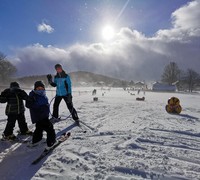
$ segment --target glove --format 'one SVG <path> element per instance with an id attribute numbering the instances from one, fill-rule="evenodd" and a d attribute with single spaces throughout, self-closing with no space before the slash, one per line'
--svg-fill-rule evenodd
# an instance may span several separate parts
<path id="1" fill-rule="evenodd" d="M 51 82 L 52 82 L 52 76 L 53 75 L 49 74 L 47 76 L 48 81 Z"/>

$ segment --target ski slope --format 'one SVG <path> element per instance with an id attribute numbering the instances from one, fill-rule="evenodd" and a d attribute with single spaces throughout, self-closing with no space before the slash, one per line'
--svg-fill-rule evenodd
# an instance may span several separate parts
<path id="1" fill-rule="evenodd" d="M 59 146 L 48 156 L 35 166 L 30 164 L 44 149 L 45 143 L 35 148 L 28 148 L 25 144 L 5 142 L 0 142 L 0 174 L 1 180 L 23 180 L 29 179 L 38 180 L 54 179 L 65 180 L 91 180 L 96 179 L 115 180 L 148 179 L 186 179 L 190 180 L 195 179 L 200 179 L 200 94 L 172 93 L 146 92 L 144 95 L 142 91 L 138 96 L 136 91 L 129 93 L 121 88 L 103 89 L 97 87 L 97 93 L 98 101 L 94 103 L 92 93 L 93 87 L 82 88 L 73 88 L 73 103 L 78 112 L 81 121 L 82 121 L 94 129 L 92 130 L 81 125 L 88 132 L 84 133 L 79 127 L 73 125 L 72 119 L 68 118 L 54 125 L 57 135 L 65 131 L 71 131 L 71 137 Z M 173 115 L 166 113 L 165 108 L 168 98 L 175 96 L 179 98 L 183 110 L 180 115 Z M 6 117 L 4 114 L 5 104 L 0 104 L 0 134 L 4 129 L 6 121 Z M 63 101 L 60 107 L 60 114 L 63 119 L 67 117 L 69 113 Z M 52 90 L 47 92 L 50 101 L 54 96 L 56 91 Z M 26 114 L 28 125 L 34 129 L 30 121 L 29 111 L 27 109 Z M 145 101 L 136 101 L 136 97 L 141 97 L 145 95 Z M 15 132 L 19 129 L 16 122 Z"/>

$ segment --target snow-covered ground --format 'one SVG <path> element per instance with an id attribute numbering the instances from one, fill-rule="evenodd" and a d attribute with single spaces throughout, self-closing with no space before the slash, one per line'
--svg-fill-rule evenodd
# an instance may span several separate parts
<path id="1" fill-rule="evenodd" d="M 38 180 L 54 179 L 73 180 L 91 180 L 95 179 L 116 180 L 143 179 L 200 179 L 200 94 L 166 93 L 146 92 L 145 95 L 140 91 L 140 97 L 145 96 L 145 101 L 136 101 L 137 92 L 131 92 L 133 95 L 122 89 L 97 89 L 98 102 L 93 101 L 92 91 L 94 88 L 74 88 L 73 97 L 74 105 L 78 112 L 80 119 L 88 125 L 95 129 L 93 131 L 88 128 L 86 133 L 83 133 L 79 127 L 72 126 L 73 122 L 69 118 L 54 125 L 57 135 L 64 131 L 70 131 L 72 135 L 69 139 L 58 147 L 46 158 L 36 165 L 29 164 L 41 153 L 45 146 L 45 143 L 38 147 L 30 149 L 25 144 L 5 142 L 0 142 L 0 180 L 7 180 L 13 179 L 21 180 L 31 179 Z M 173 96 L 179 97 L 183 110 L 180 115 L 173 115 L 169 114 L 164 110 L 168 99 Z M 3 132 L 6 122 L 6 117 L 4 114 L 5 104 L 0 104 L 0 133 Z M 63 101 L 60 107 L 60 113 L 63 118 L 70 114 Z M 27 109 L 26 114 L 28 124 L 34 129 L 30 121 L 29 111 Z M 48 96 L 50 101 L 55 94 L 55 91 L 48 91 Z M 19 129 L 16 123 L 15 132 Z"/>

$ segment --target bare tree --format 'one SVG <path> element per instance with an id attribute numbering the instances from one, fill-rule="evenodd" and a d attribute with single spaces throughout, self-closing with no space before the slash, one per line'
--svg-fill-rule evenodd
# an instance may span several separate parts
<path id="1" fill-rule="evenodd" d="M 185 79 L 188 86 L 189 93 L 190 92 L 192 92 L 195 88 L 195 87 L 199 81 L 200 77 L 200 75 L 192 69 L 188 69 L 186 73 L 186 75 Z"/>
<path id="2" fill-rule="evenodd" d="M 16 73 L 17 69 L 16 68 L 12 63 L 7 60 L 5 55 L 4 54 L 0 52 L 0 82 L 4 82 L 3 83 L 7 82 L 8 79 L 15 73 Z"/>
<path id="3" fill-rule="evenodd" d="M 179 80 L 181 70 L 179 69 L 178 65 L 174 62 L 170 62 L 170 64 L 166 65 L 164 69 L 164 71 L 162 75 L 162 82 L 168 83 L 170 85 L 175 82 Z"/>

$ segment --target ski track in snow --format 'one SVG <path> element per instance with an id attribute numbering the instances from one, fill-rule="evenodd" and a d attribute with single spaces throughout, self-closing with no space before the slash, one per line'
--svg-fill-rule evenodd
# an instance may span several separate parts
<path id="1" fill-rule="evenodd" d="M 69 118 L 65 119 L 70 114 L 62 100 L 60 107 L 60 113 L 63 120 L 54 125 L 57 135 L 61 134 L 64 131 L 70 131 L 72 135 L 68 140 L 60 145 L 49 155 L 36 165 L 30 165 L 33 160 L 43 151 L 45 144 L 32 149 L 27 147 L 26 144 L 4 142 L 0 142 L 0 176 L 2 180 L 21 179 L 45 180 L 46 179 L 88 180 L 99 179 L 114 180 L 149 179 L 179 179 L 183 180 L 200 179 L 200 118 L 199 114 L 200 110 L 200 98 L 199 94 L 164 93 L 146 92 L 145 97 L 146 101 L 137 101 L 134 99 L 140 95 L 131 95 L 122 89 L 117 89 L 105 90 L 97 89 L 97 96 L 100 99 L 96 102 L 93 101 L 92 90 L 95 88 L 74 88 L 73 97 L 73 103 L 78 112 L 81 121 L 82 121 L 95 130 L 93 131 L 82 124 L 83 129 L 88 131 L 85 133 L 76 126 L 73 125 L 73 121 Z M 174 96 L 179 97 L 183 110 L 180 115 L 173 115 L 166 113 L 165 108 L 168 98 Z M 6 117 L 4 114 L 5 104 L 0 104 L 0 129 L 3 133 L 6 121 Z M 28 124 L 31 125 L 29 112 L 27 109 L 26 114 Z M 49 101 L 52 98 L 54 93 L 48 92 Z M 18 127 L 16 122 L 15 133 Z M 144 96 L 142 91 L 140 97 Z M 44 133 L 44 139 L 47 134 Z"/>

